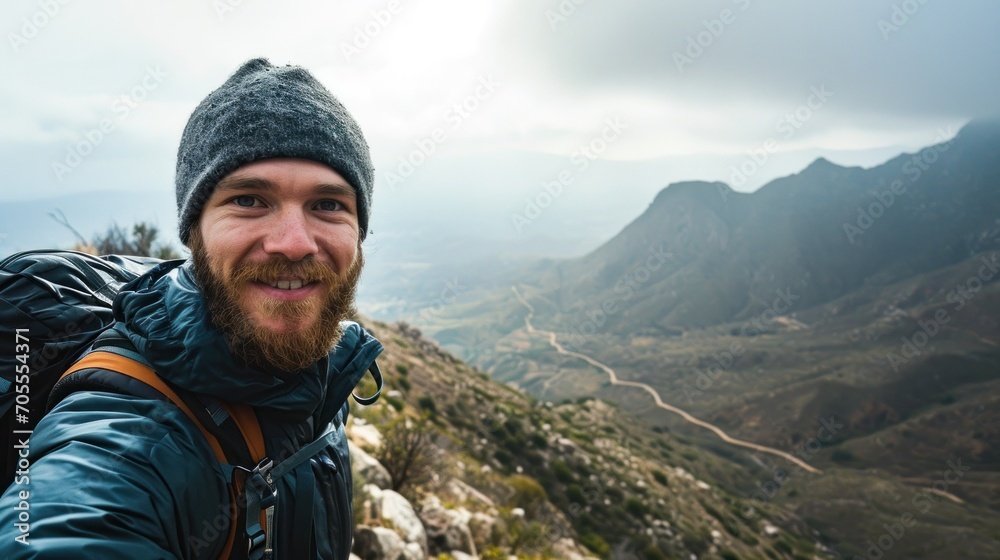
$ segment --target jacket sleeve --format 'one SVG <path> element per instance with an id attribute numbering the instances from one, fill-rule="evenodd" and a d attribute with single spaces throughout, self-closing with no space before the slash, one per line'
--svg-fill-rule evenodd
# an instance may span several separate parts
<path id="1" fill-rule="evenodd" d="M 229 522 L 227 489 L 219 467 L 205 439 L 187 417 L 170 402 L 102 392 L 78 392 L 67 397 L 43 418 L 27 441 L 14 436 L 15 444 L 24 444 L 26 457 L 13 483 L 0 498 L 0 559 L 61 559 L 71 558 L 138 559 L 208 558 L 218 556 L 226 539 Z"/>

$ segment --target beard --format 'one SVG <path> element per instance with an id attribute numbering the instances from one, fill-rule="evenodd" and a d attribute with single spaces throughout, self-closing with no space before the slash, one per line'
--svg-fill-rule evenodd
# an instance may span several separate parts
<path id="1" fill-rule="evenodd" d="M 223 277 L 211 267 L 211 259 L 207 254 L 199 231 L 196 226 L 191 232 L 189 242 L 194 263 L 193 272 L 203 291 L 212 323 L 226 338 L 234 355 L 250 367 L 270 371 L 280 378 L 289 379 L 296 372 L 310 366 L 328 355 L 343 333 L 340 323 L 356 314 L 354 299 L 364 259 L 360 246 L 354 261 L 343 276 L 338 276 L 330 267 L 311 258 L 294 262 L 283 256 L 276 256 L 260 263 L 239 261 L 228 279 Z M 294 301 L 284 301 L 265 298 L 256 302 L 258 311 L 270 316 L 285 319 L 291 324 L 307 325 L 293 332 L 277 332 L 255 323 L 249 311 L 243 304 L 250 284 L 254 282 L 275 283 L 282 274 L 292 274 L 302 279 L 303 283 L 319 282 L 323 288 L 318 305 L 316 296 Z"/>

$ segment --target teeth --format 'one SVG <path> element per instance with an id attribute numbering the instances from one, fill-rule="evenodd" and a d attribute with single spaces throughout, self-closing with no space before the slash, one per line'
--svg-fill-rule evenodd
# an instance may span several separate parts
<path id="1" fill-rule="evenodd" d="M 273 284 L 272 285 L 273 287 L 284 290 L 295 290 L 301 288 L 303 284 L 301 280 L 297 279 L 293 280 L 280 280 Z"/>

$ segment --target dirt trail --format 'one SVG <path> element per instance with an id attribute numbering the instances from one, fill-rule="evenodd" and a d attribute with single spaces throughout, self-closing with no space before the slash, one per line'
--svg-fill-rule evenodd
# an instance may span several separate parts
<path id="1" fill-rule="evenodd" d="M 558 353 L 578 358 L 583 360 L 608 374 L 612 385 L 634 387 L 643 390 L 652 396 L 657 406 L 679 415 L 686 421 L 709 430 L 716 434 L 724 442 L 777 456 L 792 462 L 806 471 L 820 475 L 822 471 L 811 466 L 800 459 L 784 451 L 736 439 L 731 437 L 718 427 L 695 417 L 683 410 L 672 405 L 663 402 L 658 392 L 647 384 L 630 381 L 620 380 L 613 369 L 589 356 L 566 349 L 560 345 L 554 332 L 535 329 L 531 323 L 531 319 L 534 313 L 534 309 L 520 293 L 516 287 L 512 286 L 513 292 L 523 305 L 528 308 L 529 313 L 525 318 L 526 329 L 530 333 L 547 334 L 549 344 L 555 348 Z"/>

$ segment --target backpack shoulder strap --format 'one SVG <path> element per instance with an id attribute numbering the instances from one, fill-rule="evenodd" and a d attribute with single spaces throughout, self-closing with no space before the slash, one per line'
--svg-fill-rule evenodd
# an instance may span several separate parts
<path id="1" fill-rule="evenodd" d="M 180 396 L 147 366 L 124 356 L 115 353 L 103 351 L 92 351 L 78 361 L 60 377 L 59 384 L 73 383 L 73 379 L 68 379 L 71 375 L 81 370 L 93 368 L 113 371 L 142 382 L 164 396 L 184 412 L 199 429 L 211 446 L 216 455 L 221 461 L 225 461 L 225 455 L 217 439 L 201 423 L 197 417 Z M 56 394 L 64 394 L 64 389 Z"/>
<path id="2" fill-rule="evenodd" d="M 221 465 L 227 467 L 229 461 L 219 440 L 201 419 L 203 411 L 196 412 L 188 403 L 191 398 L 184 398 L 153 371 L 149 366 L 113 349 L 91 351 L 78 361 L 60 377 L 59 383 L 62 387 L 52 394 L 69 394 L 74 384 L 87 385 L 85 381 L 75 381 L 73 375 L 83 370 L 95 368 L 115 372 L 140 382 L 172 402 L 197 426 L 211 447 Z M 225 403 L 213 399 L 212 404 L 221 408 L 208 411 L 212 419 L 220 418 L 217 423 L 222 424 L 221 418 L 230 418 L 235 424 L 254 460 L 262 460 L 265 448 L 260 426 L 251 407 L 232 403 Z M 238 484 L 232 477 L 228 477 L 232 519 L 238 519 L 237 496 L 243 493 L 242 484 Z M 229 534 L 221 558 L 229 558 L 235 543 L 238 523 L 230 523 Z M 138 392 L 130 388 L 129 392 L 133 394 Z"/>

